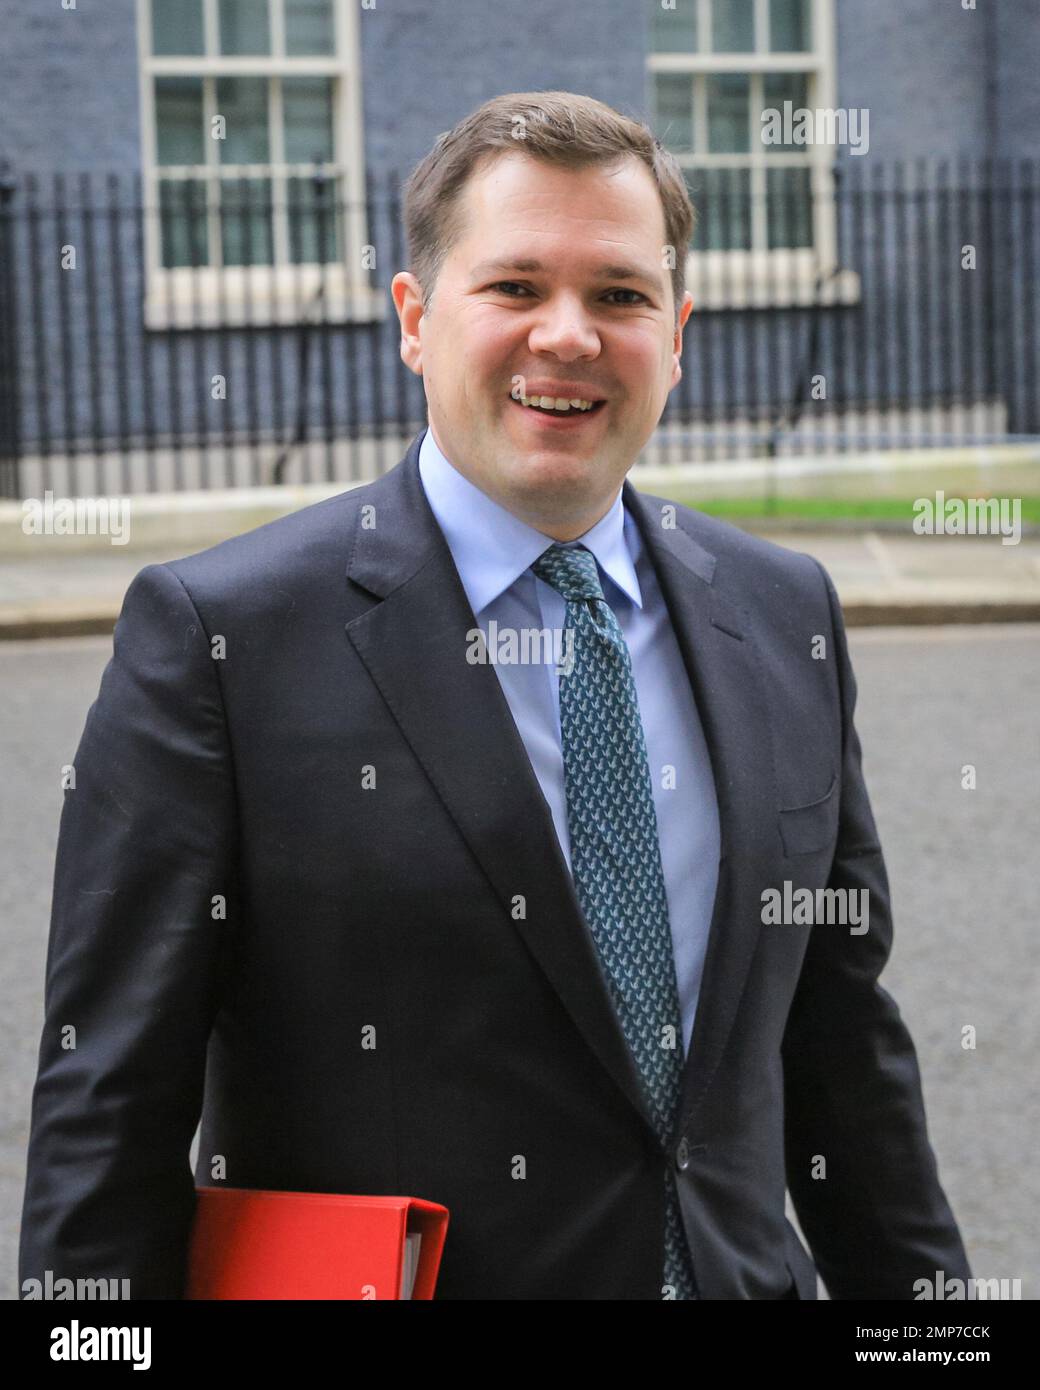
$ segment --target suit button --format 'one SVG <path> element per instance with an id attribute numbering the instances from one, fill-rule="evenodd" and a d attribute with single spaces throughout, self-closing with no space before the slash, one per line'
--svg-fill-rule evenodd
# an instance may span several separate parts
<path id="1" fill-rule="evenodd" d="M 689 1165 L 689 1147 L 686 1138 L 682 1137 L 676 1147 L 675 1156 L 676 1167 L 681 1171 L 685 1171 Z"/>

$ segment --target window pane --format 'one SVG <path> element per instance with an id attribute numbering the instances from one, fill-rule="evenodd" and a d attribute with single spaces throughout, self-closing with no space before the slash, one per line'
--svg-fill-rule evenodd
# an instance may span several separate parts
<path id="1" fill-rule="evenodd" d="M 221 185 L 221 228 L 224 265 L 266 265 L 272 263 L 271 204 L 271 181 L 267 179 L 241 179 L 234 178 L 224 180 Z"/>
<path id="2" fill-rule="evenodd" d="M 707 89 L 709 149 L 711 153 L 749 153 L 749 114 L 750 80 L 746 74 L 720 74 L 709 77 Z"/>
<path id="3" fill-rule="evenodd" d="M 664 145 L 673 152 L 692 152 L 694 148 L 692 111 L 693 97 L 693 82 L 689 76 L 682 74 L 656 74 L 653 83 L 655 133 Z"/>
<path id="4" fill-rule="evenodd" d="M 810 50 L 812 45 L 811 35 L 810 0 L 770 0 L 770 47 L 773 52 L 800 52 Z"/>
<path id="5" fill-rule="evenodd" d="M 325 77 L 285 79 L 283 83 L 283 101 L 285 157 L 287 163 L 333 162 L 332 80 Z"/>
<path id="6" fill-rule="evenodd" d="M 260 55 L 270 53 L 270 36 L 267 0 L 219 0 L 220 50 L 223 55 Z"/>
<path id="7" fill-rule="evenodd" d="M 755 50 L 754 25 L 754 0 L 712 0 L 712 42 L 714 52 L 750 52 Z"/>
<path id="8" fill-rule="evenodd" d="M 155 80 L 155 93 L 157 156 L 159 165 L 196 165 L 204 163 L 203 86 L 200 78 L 160 77 Z"/>
<path id="9" fill-rule="evenodd" d="M 268 80 L 261 77 L 227 77 L 217 81 L 217 110 L 226 120 L 225 138 L 219 142 L 222 164 L 269 163 L 268 116 Z"/>
<path id="10" fill-rule="evenodd" d="M 723 168 L 706 168 L 695 171 L 687 171 L 685 176 L 698 216 L 695 248 L 702 250 L 750 250 L 751 244 L 750 170 L 745 169 Z"/>
<path id="11" fill-rule="evenodd" d="M 341 259 L 342 242 L 338 204 L 338 182 L 334 179 L 292 178 L 287 181 L 288 198 L 290 260 L 294 263 L 329 263 Z"/>
<path id="12" fill-rule="evenodd" d="M 285 37 L 286 53 L 290 56 L 313 55 L 331 55 L 335 52 L 332 6 L 331 0 L 285 0 Z"/>
<path id="13" fill-rule="evenodd" d="M 761 134 L 765 137 L 768 125 L 775 134 L 775 142 L 768 142 L 763 138 L 764 147 L 767 153 L 775 153 L 779 151 L 804 151 L 807 147 L 789 140 L 784 144 L 785 136 L 792 134 L 795 123 L 794 113 L 807 107 L 807 75 L 803 73 L 771 73 L 765 75 L 763 85 L 764 111 L 776 113 L 768 123 L 760 123 Z M 784 102 L 791 102 L 791 130 L 786 130 L 784 120 Z"/>
<path id="14" fill-rule="evenodd" d="M 155 55 L 199 55 L 204 53 L 204 37 L 202 11 L 202 0 L 151 0 L 152 50 Z"/>
<path id="15" fill-rule="evenodd" d="M 770 249 L 804 247 L 812 246 L 812 211 L 810 173 L 809 168 L 772 168 L 767 171 L 767 204 L 768 244 Z"/>
<path id="16" fill-rule="evenodd" d="M 652 0 L 653 14 L 651 29 L 651 52 L 696 52 L 698 48 L 697 23 L 697 0 L 675 0 L 675 9 L 664 9 L 659 0 Z"/>
<path id="17" fill-rule="evenodd" d="M 162 267 L 167 268 L 208 264 L 205 189 L 204 183 L 200 180 L 162 179 L 159 185 L 159 199 Z"/>

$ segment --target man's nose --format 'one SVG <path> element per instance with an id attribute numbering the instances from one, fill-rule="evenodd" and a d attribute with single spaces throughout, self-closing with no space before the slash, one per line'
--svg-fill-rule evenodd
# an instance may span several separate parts
<path id="1" fill-rule="evenodd" d="M 557 295 L 540 306 L 530 333 L 529 340 L 532 351 L 550 351 L 563 358 L 593 355 L 599 352 L 599 335 L 591 314 L 578 295 Z"/>

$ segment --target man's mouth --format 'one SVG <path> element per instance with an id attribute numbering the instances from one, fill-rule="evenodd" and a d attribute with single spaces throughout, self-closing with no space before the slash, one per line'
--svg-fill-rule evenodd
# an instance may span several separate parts
<path id="1" fill-rule="evenodd" d="M 525 396 L 510 395 L 512 399 L 520 408 L 563 419 L 596 414 L 606 402 L 602 400 L 592 401 L 580 398 L 566 398 L 541 395 Z"/>

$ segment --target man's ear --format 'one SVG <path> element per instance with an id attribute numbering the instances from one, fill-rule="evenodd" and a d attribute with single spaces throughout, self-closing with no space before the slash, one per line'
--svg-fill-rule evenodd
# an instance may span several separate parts
<path id="1" fill-rule="evenodd" d="M 693 307 L 693 298 L 690 292 L 686 290 L 673 341 L 673 374 L 669 389 L 677 385 L 682 376 L 681 361 L 683 329 Z"/>
<path id="2" fill-rule="evenodd" d="M 396 273 L 391 282 L 391 291 L 401 326 L 400 354 L 403 362 L 417 375 L 422 375 L 422 349 L 420 325 L 423 316 L 422 291 L 419 282 L 411 272 L 404 271 Z"/>

